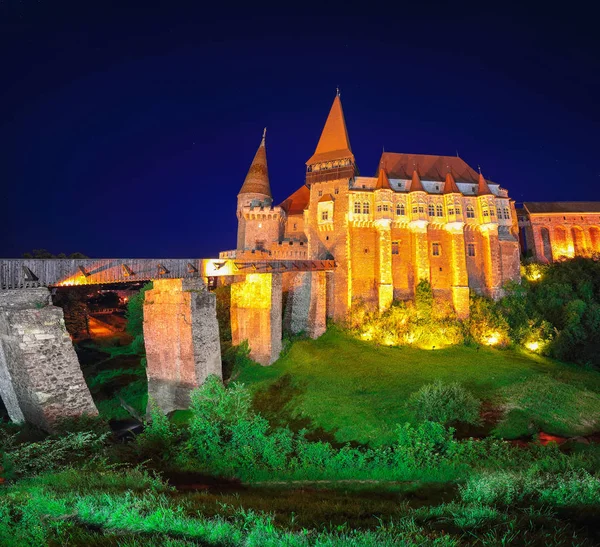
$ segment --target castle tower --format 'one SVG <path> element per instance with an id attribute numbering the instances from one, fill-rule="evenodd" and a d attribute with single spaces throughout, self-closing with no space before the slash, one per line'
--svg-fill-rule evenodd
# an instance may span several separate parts
<path id="1" fill-rule="evenodd" d="M 377 284 L 378 308 L 382 312 L 389 307 L 393 300 L 393 283 L 392 266 L 391 243 L 391 230 L 393 211 L 393 191 L 391 187 L 387 173 L 384 167 L 380 166 L 379 172 L 374 191 L 375 211 L 373 224 L 378 234 L 377 245 L 378 252 L 376 270 L 378 271 Z"/>
<path id="2" fill-rule="evenodd" d="M 479 228 L 482 235 L 483 248 L 485 260 L 484 264 L 485 274 L 485 282 L 488 294 L 493 298 L 497 298 L 501 294 L 502 276 L 498 224 L 496 218 L 496 208 L 494 195 L 491 191 L 487 182 L 480 171 L 479 175 L 477 191 L 478 212 L 480 221 Z"/>
<path id="3" fill-rule="evenodd" d="M 411 206 L 411 213 L 409 227 L 412 236 L 414 253 L 413 260 L 415 267 L 415 280 L 417 285 L 422 280 L 430 282 L 431 278 L 428 239 L 428 227 L 429 223 L 427 213 L 427 193 L 424 188 L 416 166 L 413 170 L 409 194 Z"/>
<path id="4" fill-rule="evenodd" d="M 265 140 L 266 136 L 266 127 L 261 141 L 237 198 L 238 233 L 237 238 L 237 250 L 262 250 L 265 245 L 279 238 L 281 219 L 279 213 L 271 212 L 272 197 L 269 179 L 267 161 Z"/>
<path id="5" fill-rule="evenodd" d="M 452 273 L 451 288 L 452 302 L 457 315 L 463 319 L 469 315 L 469 295 L 470 295 L 466 257 L 464 228 L 465 226 L 462 208 L 462 195 L 448 166 L 443 191 L 447 215 L 447 222 L 444 229 L 449 233 L 450 245 L 450 260 Z"/>
<path id="6" fill-rule="evenodd" d="M 305 228 L 309 249 L 309 257 L 313 259 L 335 258 L 337 264 L 336 271 L 328 278 L 328 314 L 337 319 L 344 320 L 352 300 L 351 283 L 352 269 L 348 250 L 349 234 L 347 217 L 348 209 L 348 193 L 351 182 L 357 173 L 354 156 L 351 149 L 339 92 L 335 97 L 314 153 L 306 163 L 306 184 L 310 190 L 309 206 L 305 212 Z"/>

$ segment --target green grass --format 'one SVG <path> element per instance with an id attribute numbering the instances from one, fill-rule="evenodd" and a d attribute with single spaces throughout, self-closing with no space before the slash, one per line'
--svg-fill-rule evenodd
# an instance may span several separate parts
<path id="1" fill-rule="evenodd" d="M 438 380 L 461 383 L 477 397 L 506 413 L 497 430 L 507 438 L 515 438 L 543 430 L 548 433 L 563 435 L 582 435 L 600 430 L 600 373 L 561 363 L 521 351 L 459 346 L 433 350 L 422 350 L 409 347 L 388 347 L 358 340 L 334 328 L 330 328 L 319 340 L 302 340 L 295 342 L 287 353 L 269 368 L 256 365 L 244 365 L 237 380 L 248 385 L 254 393 L 257 409 L 272 420 L 283 423 L 287 421 L 334 434 L 336 440 L 378 444 L 389 443 L 393 438 L 396 424 L 413 420 L 405 405 L 409 396 L 423 385 Z"/>

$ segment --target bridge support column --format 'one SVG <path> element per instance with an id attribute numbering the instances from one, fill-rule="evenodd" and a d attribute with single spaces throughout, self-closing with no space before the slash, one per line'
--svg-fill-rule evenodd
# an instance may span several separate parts
<path id="1" fill-rule="evenodd" d="M 50 293 L 47 288 L 0 290 L 0 394 L 11 419 L 16 422 L 27 421 L 45 430 L 51 430 L 60 419 L 77 417 L 85 414 L 93 416 L 98 413 L 85 381 L 69 335 L 65 326 L 62 308 L 51 305 Z"/>
<path id="2" fill-rule="evenodd" d="M 249 345 L 251 358 L 263 365 L 270 365 L 279 357 L 282 346 L 282 281 L 281 274 L 248 274 L 243 281 L 233 283 L 231 287 L 231 312 L 232 344 L 237 345 L 247 339 Z"/>
<path id="3" fill-rule="evenodd" d="M 303 272 L 295 274 L 289 293 L 286 312 L 286 324 L 289 324 L 289 330 L 295 334 L 303 332 L 313 339 L 322 335 L 326 329 L 326 272 L 318 271 L 314 272 Z"/>
<path id="4" fill-rule="evenodd" d="M 148 393 L 165 413 L 178 409 L 188 408 L 190 392 L 203 383 L 208 376 L 212 374 L 222 377 L 222 368 L 218 325 L 216 315 L 216 295 L 208 291 L 202 279 L 166 279 L 154 281 L 153 288 L 145 293 L 143 326 L 147 360 Z"/>

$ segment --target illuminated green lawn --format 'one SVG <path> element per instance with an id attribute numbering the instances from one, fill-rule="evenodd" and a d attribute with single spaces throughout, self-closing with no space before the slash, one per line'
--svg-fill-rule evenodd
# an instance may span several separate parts
<path id="1" fill-rule="evenodd" d="M 405 347 L 391 348 L 357 340 L 335 329 L 331 329 L 319 339 L 295 341 L 288 353 L 270 367 L 246 366 L 237 380 L 246 384 L 254 391 L 258 409 L 271 418 L 283 422 L 293 417 L 310 419 L 312 428 L 321 428 L 335 434 L 336 440 L 381 443 L 388 442 L 393 436 L 395 424 L 412 420 L 405 408 L 407 397 L 424 384 L 440 379 L 445 382 L 458 381 L 487 403 L 486 408 L 503 409 L 499 416 L 501 420 L 493 431 L 507 438 L 515 438 L 541 430 L 547 433 L 570 436 L 589 434 L 600 430 L 600 374 L 523 352 L 460 346 L 430 351 Z"/>

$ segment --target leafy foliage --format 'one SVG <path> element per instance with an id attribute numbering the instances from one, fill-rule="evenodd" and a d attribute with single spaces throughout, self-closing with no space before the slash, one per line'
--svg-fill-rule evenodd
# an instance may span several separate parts
<path id="1" fill-rule="evenodd" d="M 436 422 L 445 425 L 458 422 L 462 422 L 477 425 L 479 421 L 480 401 L 461 385 L 456 382 L 445 384 L 439 380 L 432 384 L 425 384 L 416 392 L 411 395 L 407 404 L 409 408 L 418 420 Z"/>

